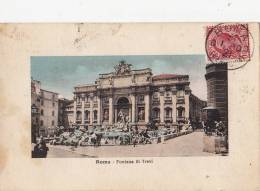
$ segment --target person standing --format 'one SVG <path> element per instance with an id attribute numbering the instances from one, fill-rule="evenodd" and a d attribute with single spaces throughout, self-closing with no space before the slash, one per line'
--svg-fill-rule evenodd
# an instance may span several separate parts
<path id="1" fill-rule="evenodd" d="M 49 149 L 46 145 L 46 143 L 43 138 L 42 136 L 39 141 L 40 142 L 36 144 L 33 151 L 32 156 L 34 158 L 46 158 L 47 156 L 48 151 Z"/>

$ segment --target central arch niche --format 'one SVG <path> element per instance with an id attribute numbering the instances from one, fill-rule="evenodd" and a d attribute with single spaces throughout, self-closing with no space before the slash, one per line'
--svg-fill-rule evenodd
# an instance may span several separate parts
<path id="1" fill-rule="evenodd" d="M 124 122 L 128 120 L 129 122 L 131 118 L 130 113 L 131 115 L 130 109 L 131 111 L 131 105 L 128 99 L 129 98 L 124 97 L 120 97 L 117 101 L 116 105 L 115 116 L 115 122 Z"/>

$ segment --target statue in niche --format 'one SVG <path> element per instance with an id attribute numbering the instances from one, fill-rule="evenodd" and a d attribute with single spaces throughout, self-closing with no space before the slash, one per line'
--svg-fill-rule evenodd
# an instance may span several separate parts
<path id="1" fill-rule="evenodd" d="M 145 113 L 143 108 L 141 108 L 138 113 L 138 119 L 140 120 L 144 120 L 145 116 Z"/>
<path id="2" fill-rule="evenodd" d="M 123 112 L 122 111 L 121 109 L 118 114 L 118 122 L 123 123 L 125 123 L 125 116 Z"/>
<path id="3" fill-rule="evenodd" d="M 105 110 L 104 113 L 104 120 L 108 120 L 109 119 L 109 115 L 108 110 Z"/>

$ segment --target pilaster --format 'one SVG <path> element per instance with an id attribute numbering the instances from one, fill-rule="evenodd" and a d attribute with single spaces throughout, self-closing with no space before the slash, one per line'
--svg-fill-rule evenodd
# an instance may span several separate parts
<path id="1" fill-rule="evenodd" d="M 113 98 L 111 97 L 109 97 L 109 125 L 112 125 L 113 123 Z"/>
<path id="2" fill-rule="evenodd" d="M 76 114 L 77 110 L 76 105 L 77 107 L 76 103 L 77 105 L 76 98 L 74 95 L 74 106 L 73 119 L 74 123 L 76 123 Z"/>
<path id="3" fill-rule="evenodd" d="M 160 123 L 163 124 L 164 122 L 164 100 L 165 88 L 163 87 L 161 87 L 159 91 L 160 93 L 160 99 L 159 97 L 160 103 Z"/>
<path id="4" fill-rule="evenodd" d="M 93 116 L 94 118 L 93 111 L 93 93 L 91 93 L 90 96 L 90 123 L 91 127 L 93 124 Z"/>
<path id="5" fill-rule="evenodd" d="M 85 102 L 86 101 L 82 100 L 82 106 L 81 110 L 82 116 L 82 124 L 85 124 Z"/>
<path id="6" fill-rule="evenodd" d="M 189 119 L 189 108 L 190 110 L 189 106 L 189 102 L 190 100 L 189 99 L 191 91 L 188 85 L 187 87 L 186 85 L 185 90 L 185 94 L 184 98 L 185 102 L 185 113 L 184 117 L 188 119 Z"/>
<path id="7" fill-rule="evenodd" d="M 177 91 L 176 87 L 174 87 L 170 90 L 172 90 L 172 117 L 173 123 L 176 123 L 177 121 L 177 108 L 176 110 L 177 104 L 177 98 L 176 93 L 177 95 Z"/>
<path id="8" fill-rule="evenodd" d="M 145 123 L 148 123 L 149 122 L 150 114 L 150 97 L 149 93 L 147 94 L 146 94 L 144 99 L 145 103 Z"/>
<path id="9" fill-rule="evenodd" d="M 136 114 L 136 99 L 135 95 L 132 94 L 130 97 L 131 97 L 132 107 L 132 117 L 131 122 L 134 123 L 136 122 L 136 118 L 135 120 Z"/>
<path id="10" fill-rule="evenodd" d="M 100 95 L 97 95 L 97 103 L 98 107 L 97 116 L 97 124 L 100 125 L 101 123 L 101 102 Z"/>

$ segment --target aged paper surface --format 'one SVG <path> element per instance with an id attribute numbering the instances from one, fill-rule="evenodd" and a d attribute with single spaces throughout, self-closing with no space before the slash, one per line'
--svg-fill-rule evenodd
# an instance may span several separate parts
<path id="1" fill-rule="evenodd" d="M 205 48 L 207 27 L 217 25 L 218 23 L 141 23 L 137 24 L 0 24 L 1 89 L 1 107 L 0 164 L 0 190 L 7 190 L 259 190 L 260 168 L 259 91 L 259 24 L 248 23 L 248 30 L 250 34 L 250 60 L 245 62 L 245 66 L 234 70 L 228 70 L 228 125 L 229 152 L 227 156 L 200 156 L 128 157 L 120 156 L 120 160 L 130 160 L 143 159 L 152 160 L 152 163 L 132 164 L 97 164 L 95 158 L 56 158 L 36 159 L 31 157 L 31 70 L 30 66 L 32 57 L 61 56 L 84 56 L 157 55 L 205 55 L 205 67 L 206 65 L 206 52 Z M 107 158 L 98 159 L 114 161 L 118 158 Z M 233 65 L 240 64 L 241 60 L 236 60 Z"/>

